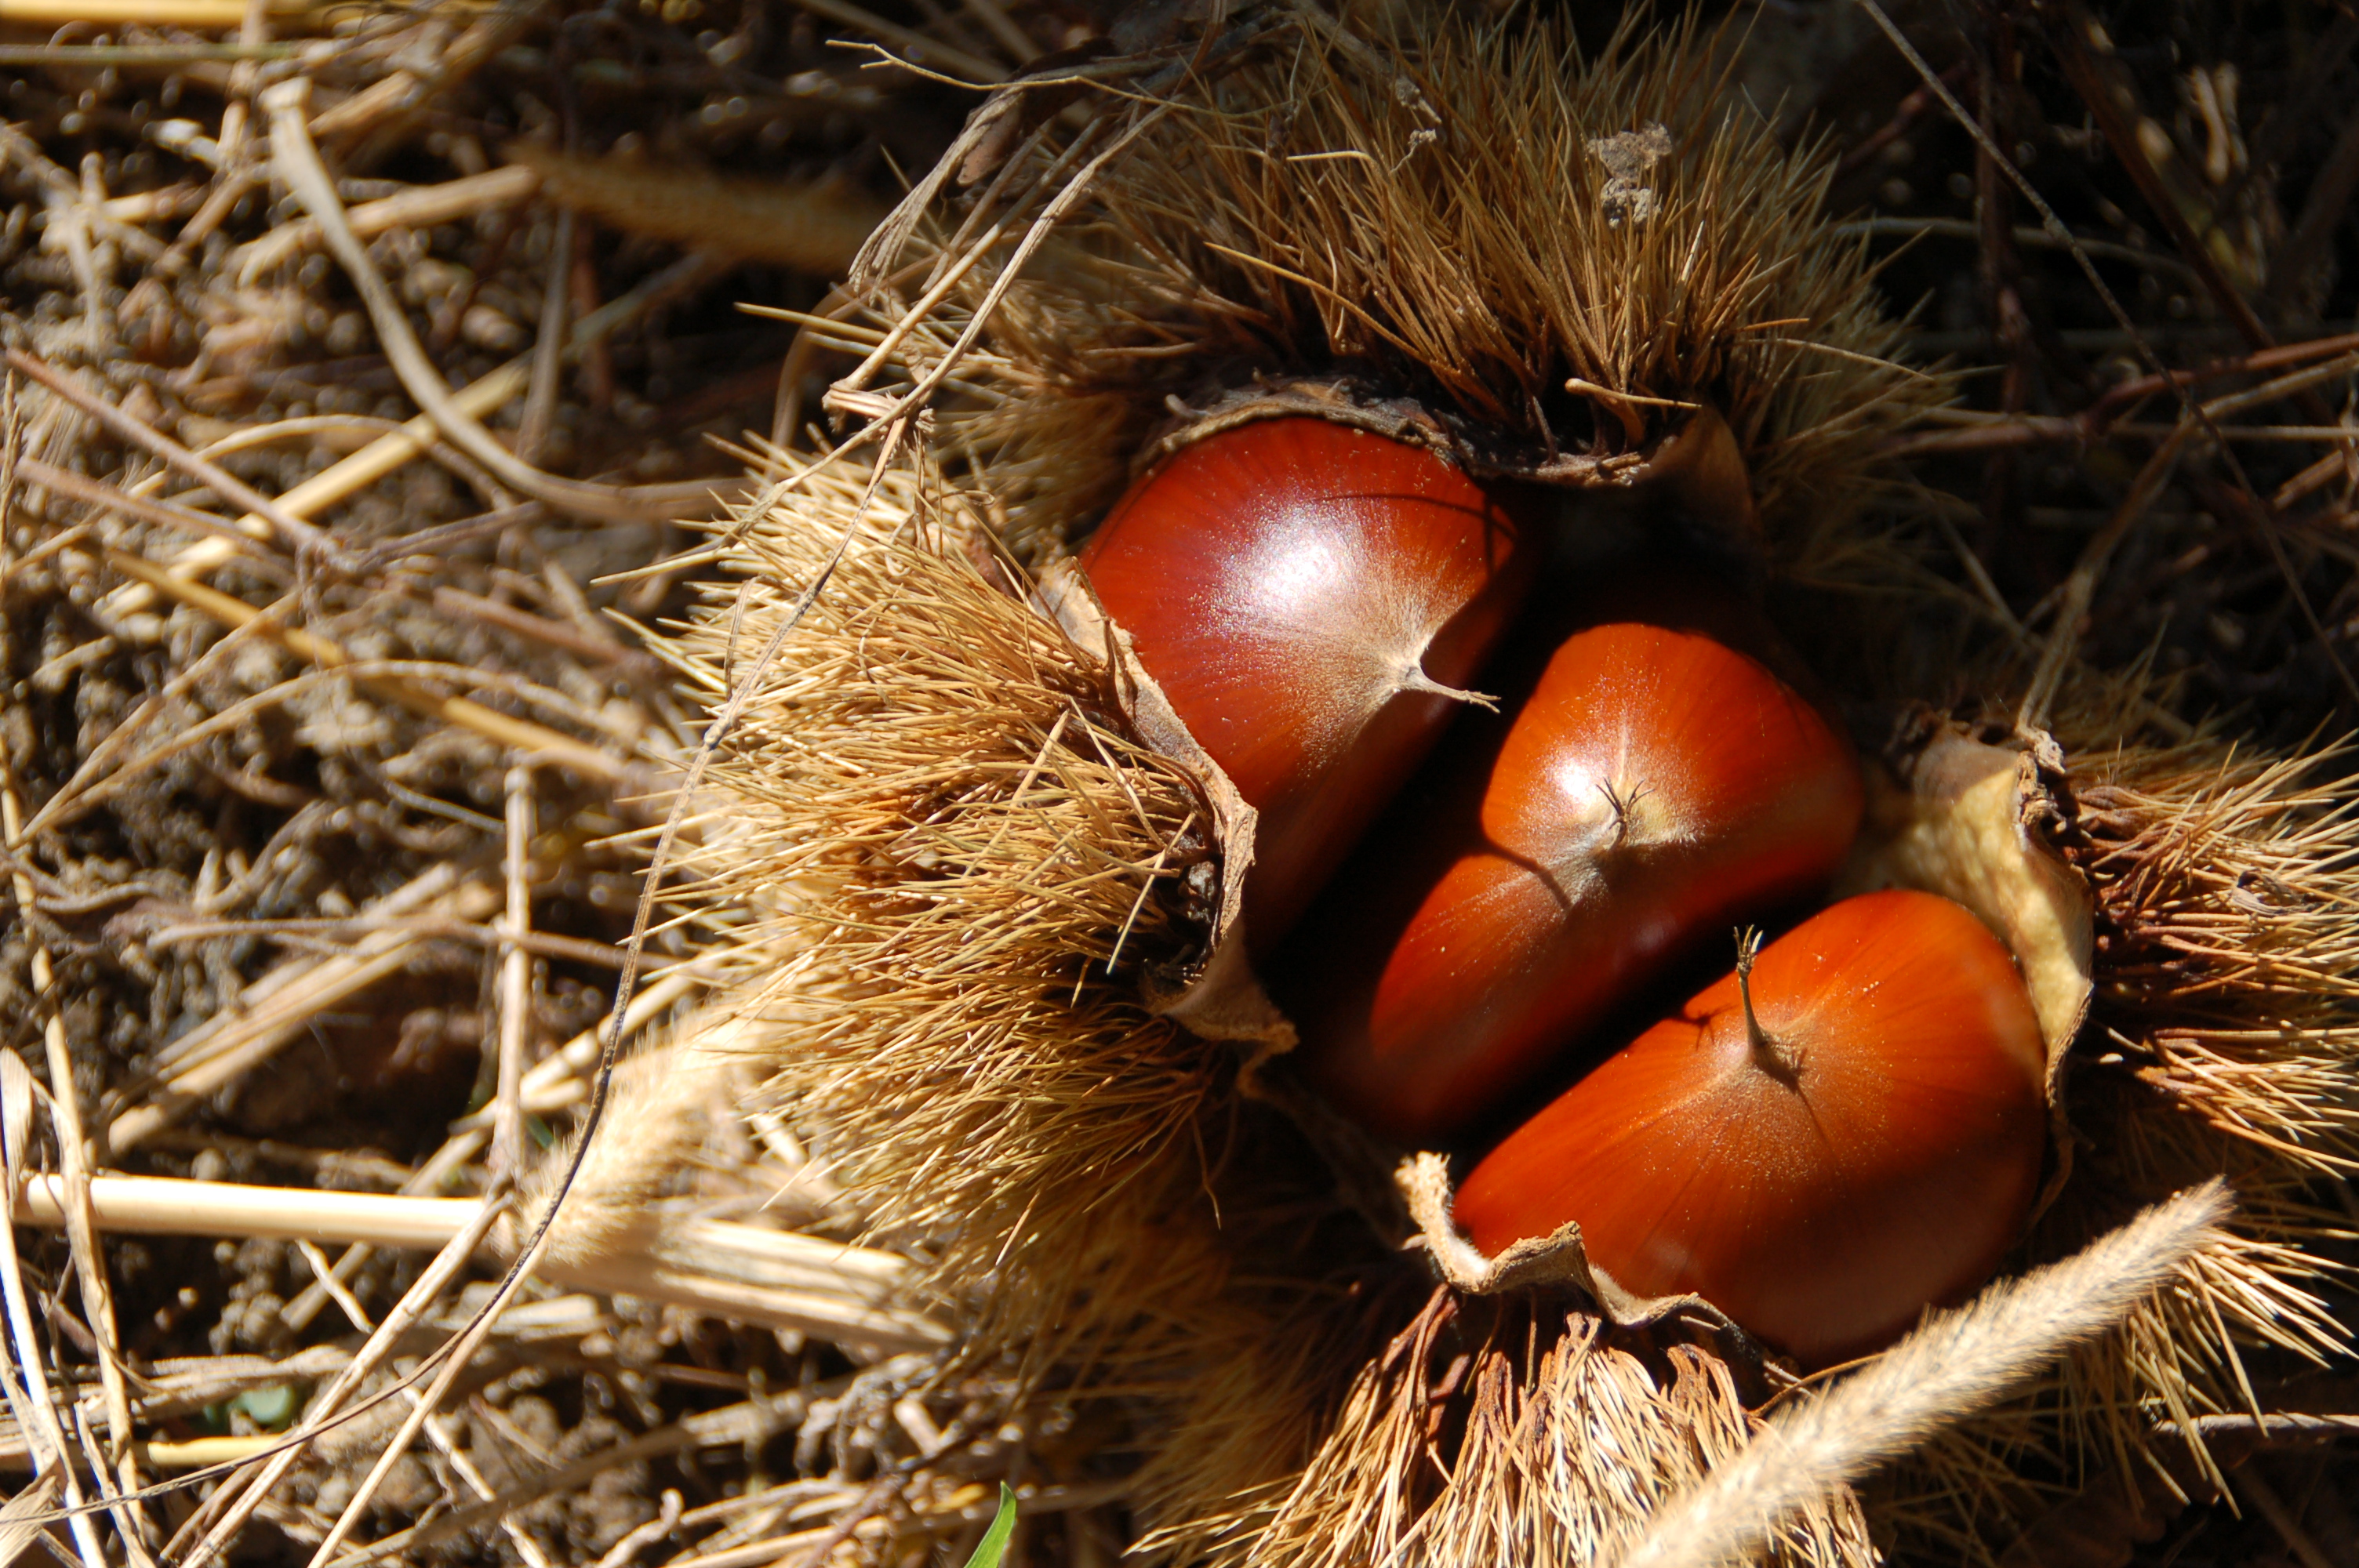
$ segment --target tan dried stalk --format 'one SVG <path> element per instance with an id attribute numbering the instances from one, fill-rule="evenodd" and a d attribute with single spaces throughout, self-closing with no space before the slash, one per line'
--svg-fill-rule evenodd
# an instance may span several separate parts
<path id="1" fill-rule="evenodd" d="M 905 1260 L 891 1253 L 742 1224 L 648 1216 L 602 1249 L 551 1257 L 539 1272 L 550 1281 L 679 1304 L 688 1309 L 896 1349 L 940 1346 L 951 1336 L 940 1321 L 900 1304 L 909 1293 L 914 1273 Z M 97 1227 L 114 1232 L 354 1242 L 408 1248 L 441 1247 L 478 1225 L 483 1201 L 254 1186 L 160 1178 L 97 1176 L 88 1185 Z M 67 1195 L 60 1178 L 35 1176 L 24 1183 L 13 1211 L 17 1223 L 56 1227 L 65 1222 Z"/>
<path id="2" fill-rule="evenodd" d="M 2053 1361 L 2063 1348 L 2111 1331 L 2139 1300 L 2165 1288 L 2202 1249 L 2229 1212 L 2225 1193 L 2216 1182 L 2157 1207 L 2070 1260 L 1991 1289 L 1969 1309 L 1936 1316 L 1897 1347 L 1823 1397 L 1796 1401 L 1732 1460 L 1669 1504 L 1633 1546 L 1609 1558 L 1619 1568 L 1714 1568 L 1748 1560 L 1787 1519 L 1816 1507 L 1878 1463 L 1908 1454 L 1940 1428 L 2003 1398 Z"/>
<path id="3" fill-rule="evenodd" d="M 590 215 L 619 232 L 673 240 L 732 256 L 766 261 L 825 278 L 839 275 L 883 213 L 873 199 L 846 181 L 723 180 L 696 167 L 653 167 L 625 159 L 578 157 L 521 141 L 508 150 L 521 166 L 515 172 L 537 176 L 550 200 Z M 364 208 L 353 212 L 356 232 Z"/>

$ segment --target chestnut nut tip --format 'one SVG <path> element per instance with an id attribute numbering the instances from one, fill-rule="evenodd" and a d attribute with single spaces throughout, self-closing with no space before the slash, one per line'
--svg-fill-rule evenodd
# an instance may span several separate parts
<path id="1" fill-rule="evenodd" d="M 1737 959 L 1734 971 L 1748 1042 L 1757 1066 L 1790 1088 L 1799 1087 L 1802 1062 L 1799 1049 L 1774 1039 L 1762 1025 L 1753 1000 L 1751 979 L 1765 935 L 1758 926 L 1747 926 L 1736 931 Z"/>

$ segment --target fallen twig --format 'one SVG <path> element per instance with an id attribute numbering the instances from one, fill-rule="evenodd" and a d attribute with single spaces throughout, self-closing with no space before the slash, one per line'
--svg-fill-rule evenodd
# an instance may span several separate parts
<path id="1" fill-rule="evenodd" d="M 536 168 L 517 163 L 354 206 L 346 216 L 356 236 L 370 238 L 399 227 L 429 227 L 529 200 L 540 187 L 541 176 Z M 322 231 L 315 220 L 307 219 L 287 223 L 234 252 L 224 265 L 240 287 L 322 243 Z M 314 135 L 324 134 L 316 123 L 310 127 Z"/>

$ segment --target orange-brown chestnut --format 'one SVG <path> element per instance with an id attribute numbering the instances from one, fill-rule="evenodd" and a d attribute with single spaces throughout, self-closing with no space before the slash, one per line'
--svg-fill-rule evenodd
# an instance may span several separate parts
<path id="1" fill-rule="evenodd" d="M 1249 422 L 1189 445 L 1132 491 L 1115 508 L 1080 557 L 1093 588 L 1192 734 L 1260 815 L 1255 860 L 1245 892 L 1248 940 L 1262 949 L 1283 933 L 1435 741 L 1528 586 L 1530 551 L 1506 511 L 1469 477 L 1429 450 L 1314 417 L 1293 416 Z"/>
<path id="2" fill-rule="evenodd" d="M 1814 706 L 1757 660 L 1692 626 L 1742 621 L 1734 594 L 1694 588 L 1704 612 L 1590 625 L 1560 642 L 1494 752 L 1456 746 L 1418 786 L 1421 819 L 1384 833 L 1346 871 L 1294 945 L 1270 967 L 1277 996 L 1303 1033 L 1305 1070 L 1331 1101 L 1376 1131 L 1408 1144 L 1448 1139 L 1598 1025 L 1699 939 L 1815 888 L 1839 865 L 1857 830 L 1864 791 L 1852 748 Z"/>
<path id="3" fill-rule="evenodd" d="M 1984 1282 L 2019 1232 L 2037 1188 L 2045 1150 L 2044 1048 L 2032 1001 L 2006 948 L 1964 907 L 1927 892 L 1894 890 L 1845 900 L 1820 913 L 1614 1054 L 1512 1135 L 1472 1173 L 1455 1198 L 1457 1222 L 1487 1252 L 1578 1220 L 1588 1256 L 1624 1288 L 1647 1297 L 1693 1292 L 1765 1340 L 1815 1368 L 1877 1348 L 1904 1332 L 1926 1305 L 1957 1299 Z"/>

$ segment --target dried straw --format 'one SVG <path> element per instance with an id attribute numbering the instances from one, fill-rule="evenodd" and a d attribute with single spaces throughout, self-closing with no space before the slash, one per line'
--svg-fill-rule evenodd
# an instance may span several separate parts
<path id="1" fill-rule="evenodd" d="M 1991 1289 L 1970 1309 L 1939 1315 L 1825 1397 L 1796 1401 L 1735 1457 L 1664 1506 L 1635 1545 L 1608 1558 L 1620 1568 L 1717 1568 L 1748 1560 L 1788 1518 L 1809 1511 L 1880 1463 L 1906 1455 L 1968 1412 L 1993 1404 L 2050 1365 L 2064 1348 L 2107 1333 L 2196 1257 L 2229 1210 L 2224 1193 L 2216 1182 L 2156 1208 L 2070 1260 Z"/>

